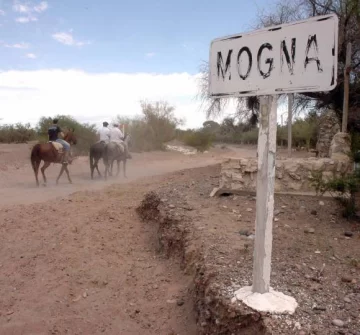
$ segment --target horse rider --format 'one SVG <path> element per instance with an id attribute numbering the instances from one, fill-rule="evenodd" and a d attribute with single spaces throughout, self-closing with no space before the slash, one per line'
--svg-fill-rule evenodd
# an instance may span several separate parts
<path id="1" fill-rule="evenodd" d="M 70 152 L 70 144 L 64 140 L 62 139 L 64 135 L 61 129 L 58 125 L 58 120 L 54 118 L 52 126 L 48 127 L 48 132 L 49 142 L 56 142 L 60 143 L 63 147 L 64 149 L 63 164 L 68 164 L 68 160 Z M 60 135 L 62 138 L 59 138 L 59 133 Z"/>
<path id="2" fill-rule="evenodd" d="M 120 129 L 119 124 L 115 123 L 114 122 L 113 127 L 110 132 L 110 142 L 113 142 L 117 144 L 121 152 L 125 151 L 126 157 L 129 159 L 133 158 L 132 157 L 128 149 L 127 143 L 124 142 L 124 136 L 121 130 Z"/>
<path id="3" fill-rule="evenodd" d="M 110 141 L 110 129 L 108 127 L 109 123 L 105 121 L 104 123 L 103 121 L 103 126 L 98 132 L 99 138 L 99 142 L 105 144 L 109 143 Z"/>

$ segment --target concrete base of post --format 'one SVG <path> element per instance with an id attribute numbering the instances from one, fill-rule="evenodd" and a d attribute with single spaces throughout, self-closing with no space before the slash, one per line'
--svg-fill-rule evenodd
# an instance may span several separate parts
<path id="1" fill-rule="evenodd" d="M 235 296 L 234 300 L 242 301 L 246 305 L 255 310 L 261 312 L 265 312 L 273 314 L 293 314 L 298 306 L 298 305 L 295 299 L 280 292 L 277 292 L 270 288 L 269 292 L 262 294 L 258 293 L 254 293 L 251 286 L 247 286 L 242 288 L 235 292 Z"/>

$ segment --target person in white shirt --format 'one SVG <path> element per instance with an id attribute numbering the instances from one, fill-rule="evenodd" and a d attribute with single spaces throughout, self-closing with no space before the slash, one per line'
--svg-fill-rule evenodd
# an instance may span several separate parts
<path id="1" fill-rule="evenodd" d="M 132 157 L 129 152 L 128 149 L 127 143 L 124 142 L 124 136 L 118 124 L 116 122 L 113 126 L 113 127 L 110 132 L 110 142 L 114 142 L 114 143 L 118 144 L 119 148 L 121 151 L 125 151 L 125 153 L 128 159 L 131 159 Z"/>
<path id="2" fill-rule="evenodd" d="M 110 130 L 111 129 L 107 128 L 108 124 L 109 123 L 105 121 L 104 123 L 103 121 L 103 126 L 98 132 L 99 138 L 99 142 L 104 142 L 106 144 L 110 142 Z"/>

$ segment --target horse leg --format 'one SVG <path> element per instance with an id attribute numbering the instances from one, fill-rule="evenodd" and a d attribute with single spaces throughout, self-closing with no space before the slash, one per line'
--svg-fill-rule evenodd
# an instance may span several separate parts
<path id="1" fill-rule="evenodd" d="M 69 172 L 68 167 L 69 166 L 65 165 L 65 171 L 67 175 L 69 183 L 72 184 L 72 182 Z"/>
<path id="2" fill-rule="evenodd" d="M 34 171 L 36 180 L 37 187 L 39 187 L 39 183 L 38 176 L 39 168 L 41 163 L 41 159 L 40 161 L 35 161 L 33 164 Z"/>
<path id="3" fill-rule="evenodd" d="M 96 160 L 95 165 L 96 168 L 98 173 L 99 177 L 101 177 L 101 174 L 99 170 L 98 165 L 99 160 Z"/>
<path id="4" fill-rule="evenodd" d="M 112 159 L 110 164 L 109 171 L 109 175 L 112 176 L 113 176 L 113 172 L 112 174 L 113 170 L 113 166 L 114 160 Z"/>
<path id="5" fill-rule="evenodd" d="M 47 184 L 47 180 L 45 174 L 45 170 L 49 167 L 51 163 L 49 162 L 44 162 L 44 164 L 41 169 L 42 174 L 44 183 L 44 186 L 48 185 Z"/>
<path id="6" fill-rule="evenodd" d="M 116 178 L 119 174 L 120 172 L 120 160 L 117 160 L 117 169 Z"/>
<path id="7" fill-rule="evenodd" d="M 56 184 L 58 184 L 59 180 L 63 173 L 65 169 L 66 165 L 64 164 L 63 163 L 59 174 L 56 181 Z"/>
<path id="8" fill-rule="evenodd" d="M 94 167 L 91 163 L 90 165 L 91 175 L 91 179 L 93 179 Z"/>
<path id="9" fill-rule="evenodd" d="M 105 173 L 104 174 L 105 176 L 104 177 L 106 181 L 107 179 L 109 167 L 108 161 L 105 165 Z"/>
<path id="10" fill-rule="evenodd" d="M 126 158 L 123 162 L 123 172 L 124 178 L 127 178 L 126 171 L 126 160 L 127 162 Z"/>

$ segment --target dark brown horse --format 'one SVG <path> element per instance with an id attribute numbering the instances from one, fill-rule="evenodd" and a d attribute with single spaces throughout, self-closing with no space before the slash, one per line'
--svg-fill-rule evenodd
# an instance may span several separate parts
<path id="1" fill-rule="evenodd" d="M 69 182 L 72 183 L 69 173 L 67 165 L 62 163 L 64 153 L 64 149 L 59 150 L 50 142 L 46 143 L 41 143 L 37 144 L 32 148 L 31 155 L 31 163 L 35 174 L 36 182 L 37 186 L 39 186 L 38 173 L 39 168 L 42 160 L 44 164 L 41 169 L 42 174 L 44 182 L 44 186 L 46 186 L 47 180 L 45 174 L 45 170 L 49 167 L 51 163 L 58 163 L 62 165 L 59 175 L 56 181 L 57 184 L 64 171 L 66 172 Z M 68 131 L 65 135 L 63 139 L 67 142 L 72 145 L 76 145 L 77 141 L 75 134 L 73 129 Z M 54 142 L 56 146 L 60 147 L 58 142 Z"/>

